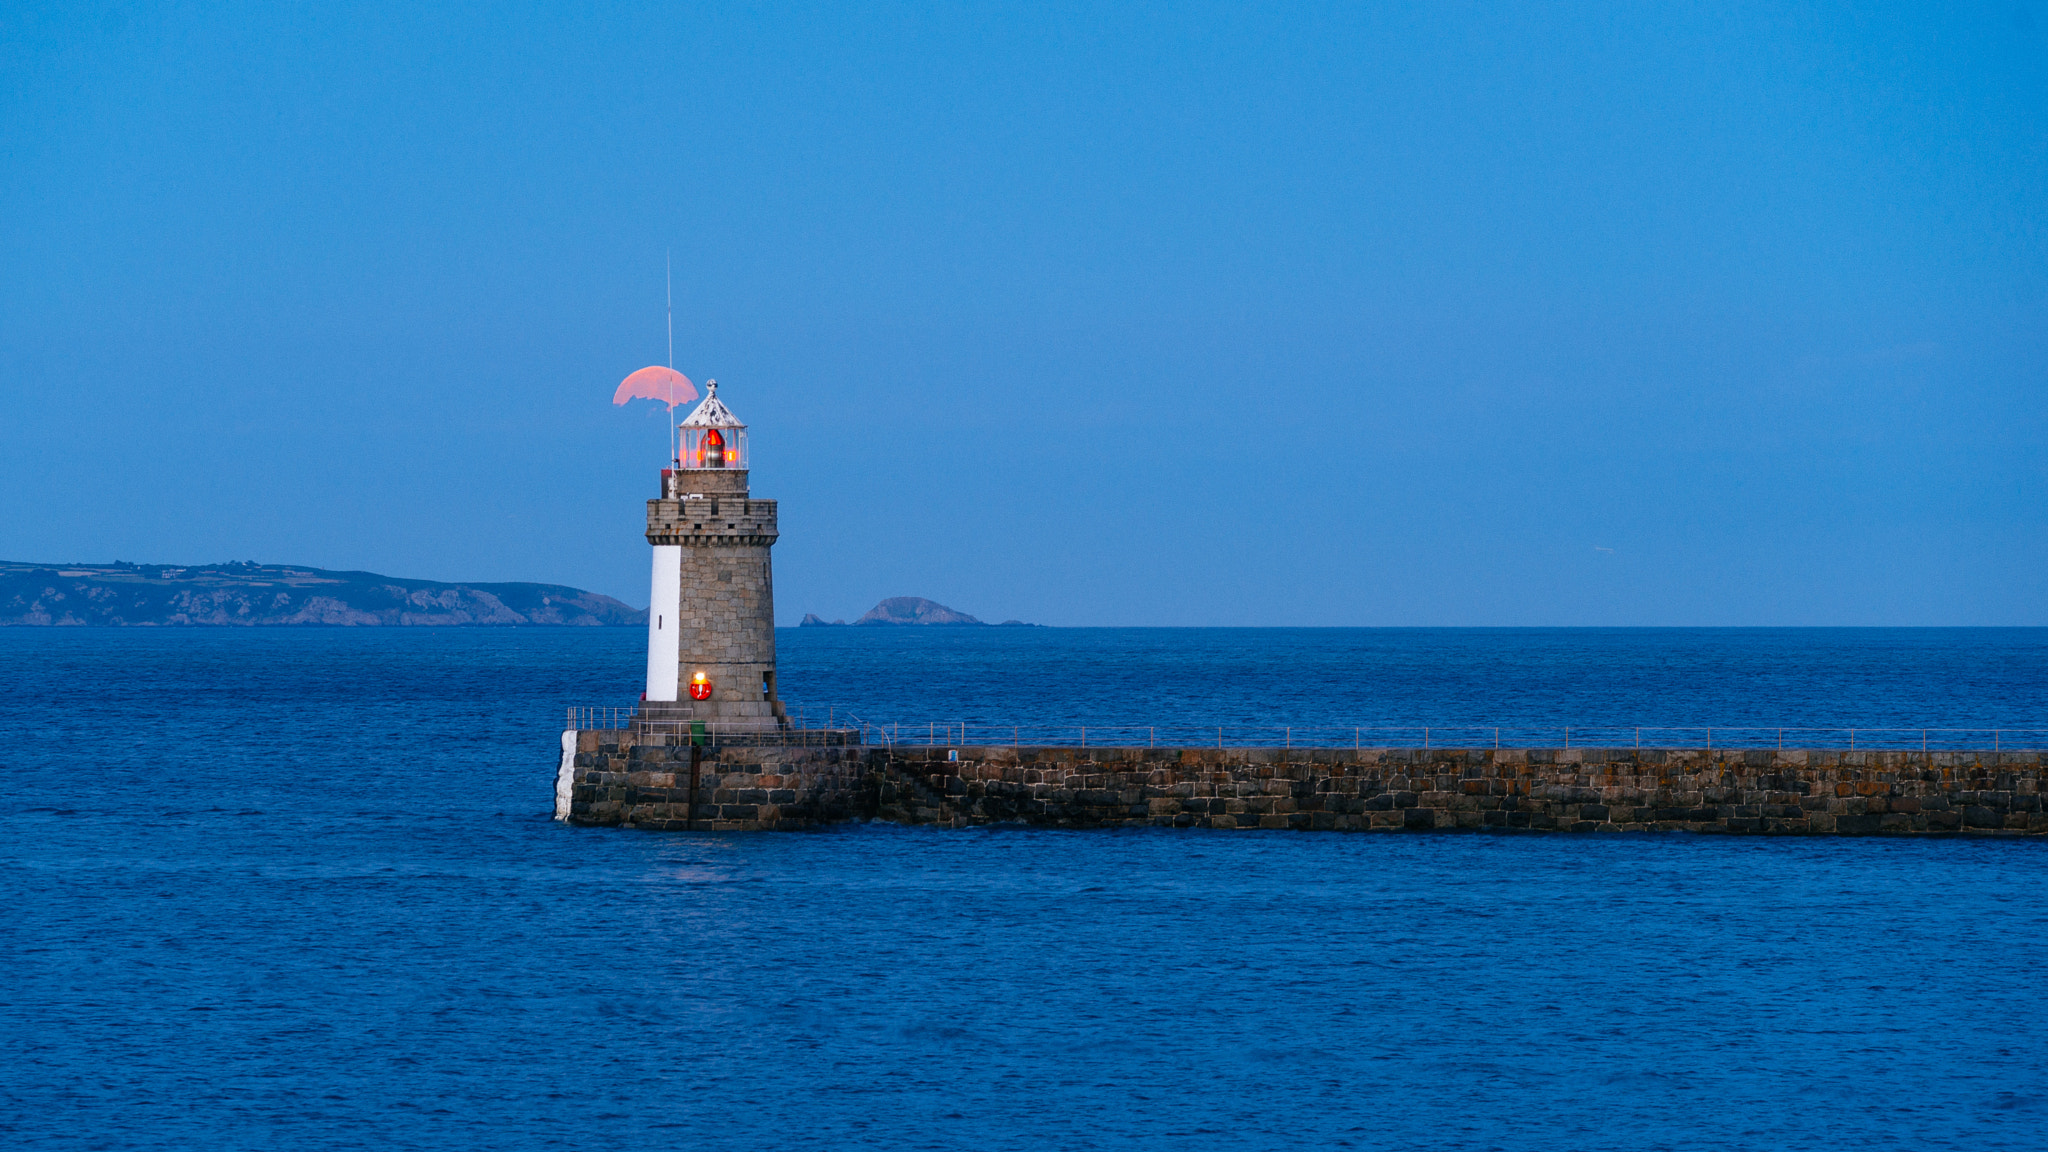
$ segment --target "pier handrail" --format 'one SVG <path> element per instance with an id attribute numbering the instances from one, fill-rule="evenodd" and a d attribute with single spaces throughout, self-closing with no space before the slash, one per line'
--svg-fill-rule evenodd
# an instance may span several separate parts
<path id="1" fill-rule="evenodd" d="M 649 718 L 641 716 L 638 704 L 621 706 L 578 706 L 566 708 L 565 725 L 570 731 L 631 729 L 643 735 L 693 737 L 707 745 L 802 746 L 831 746 L 863 743 L 865 734 L 879 729 L 842 709 L 829 706 L 821 712 L 797 705 L 783 722 L 771 729 L 670 717 Z"/>
<path id="2" fill-rule="evenodd" d="M 2048 747 L 2048 726 L 1979 728 L 1891 727 L 1604 725 L 1300 725 L 1005 725 L 930 721 L 874 726 L 867 742 L 886 745 L 985 747 L 990 746 L 1179 747 L 1311 749 L 1368 748 L 1514 749 L 1541 748 L 1900 750 L 1939 751 L 2037 751 Z"/>
<path id="3" fill-rule="evenodd" d="M 2048 749 L 2048 727 L 1841 727 L 1734 725 L 1385 725 L 999 724 L 959 720 L 873 723 L 835 706 L 820 710 L 804 705 L 792 707 L 788 726 L 777 733 L 755 733 L 757 743 L 855 743 L 894 747 L 1136 747 L 1326 749 L 1406 748 L 1483 749 L 1571 748 L 1888 750 L 1947 751 L 2036 751 Z M 625 728 L 635 725 L 636 707 L 569 709 L 570 728 Z M 713 734 L 725 743 L 746 733 Z"/>

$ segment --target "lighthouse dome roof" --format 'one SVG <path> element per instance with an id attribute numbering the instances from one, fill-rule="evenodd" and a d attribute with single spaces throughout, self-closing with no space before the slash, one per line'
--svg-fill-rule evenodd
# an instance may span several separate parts
<path id="1" fill-rule="evenodd" d="M 745 427 L 717 396 L 717 381 L 707 380 L 708 395 L 689 416 L 681 422 L 681 427 Z"/>

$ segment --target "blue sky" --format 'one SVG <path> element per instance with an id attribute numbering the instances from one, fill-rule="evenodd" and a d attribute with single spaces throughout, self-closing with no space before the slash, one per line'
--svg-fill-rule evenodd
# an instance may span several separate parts
<path id="1" fill-rule="evenodd" d="M 981 616 L 1070 624 L 1481 625 L 2048 624 L 2048 10 L 2039 4 L 1610 5 L 644 6 L 57 5 L 0 9 L 0 547 L 6 559 L 291 562 L 440 579 L 561 581 L 647 602 L 644 514 L 666 439 L 658 408 L 608 405 L 624 374 L 663 359 L 662 258 L 675 261 L 677 367 L 720 390 L 753 429 L 755 494 L 781 500 L 777 615 L 855 616 L 885 595 L 925 595 Z"/>

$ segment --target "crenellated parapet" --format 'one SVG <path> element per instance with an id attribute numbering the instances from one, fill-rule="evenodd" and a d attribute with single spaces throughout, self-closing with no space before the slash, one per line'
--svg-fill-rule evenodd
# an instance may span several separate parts
<path id="1" fill-rule="evenodd" d="M 706 473 L 674 473 L 664 478 L 667 497 L 647 501 L 647 540 L 652 545 L 715 546 L 772 546 L 778 538 L 777 501 L 749 498 L 745 471 L 709 474 L 719 483 L 712 491 L 690 491 Z M 736 480 L 736 487 L 727 484 Z"/>

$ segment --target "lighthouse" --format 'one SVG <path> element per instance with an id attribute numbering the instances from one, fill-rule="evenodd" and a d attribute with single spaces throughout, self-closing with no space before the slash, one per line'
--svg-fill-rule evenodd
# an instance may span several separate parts
<path id="1" fill-rule="evenodd" d="M 748 481 L 750 460 L 745 427 L 720 399 L 716 380 L 707 382 L 708 396 L 680 425 L 672 467 L 662 469 L 660 496 L 647 502 L 647 540 L 653 552 L 646 693 L 641 715 L 645 721 L 687 721 L 708 733 L 766 733 L 786 727 L 786 715 L 776 693 L 771 549 L 778 536 L 776 501 L 751 498 Z"/>

